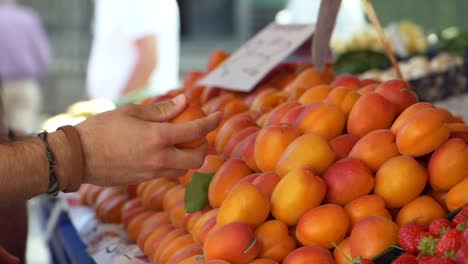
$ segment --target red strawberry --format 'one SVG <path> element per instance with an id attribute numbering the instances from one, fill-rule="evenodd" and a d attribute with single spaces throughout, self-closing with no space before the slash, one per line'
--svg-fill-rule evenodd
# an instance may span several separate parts
<path id="1" fill-rule="evenodd" d="M 407 224 L 401 227 L 399 233 L 399 243 L 402 248 L 407 252 L 411 254 L 416 254 L 420 252 L 418 248 L 419 242 L 420 244 L 421 236 L 424 234 L 428 231 L 426 227 L 420 224 L 416 224 L 412 223 L 411 224 Z"/>
<path id="2" fill-rule="evenodd" d="M 456 225 L 466 223 L 468 220 L 468 206 L 464 206 L 462 209 L 455 217 L 452 221 L 452 222 L 456 224 Z"/>
<path id="3" fill-rule="evenodd" d="M 455 258 L 457 264 L 467 264 L 468 262 L 468 243 L 464 242 L 466 243 L 457 251 Z"/>
<path id="4" fill-rule="evenodd" d="M 443 235 L 441 237 L 435 249 L 435 252 L 437 256 L 455 257 L 455 254 L 457 251 L 462 245 L 462 232 L 456 229 L 451 229 Z"/>
<path id="5" fill-rule="evenodd" d="M 362 259 L 361 257 L 360 264 L 374 264 L 374 262 L 370 260 L 366 259 Z"/>
<path id="6" fill-rule="evenodd" d="M 418 262 L 418 264 L 456 264 L 455 261 L 446 257 L 440 256 L 422 256 L 417 258 Z"/>
<path id="7" fill-rule="evenodd" d="M 397 259 L 392 262 L 392 264 L 418 264 L 418 262 L 416 256 L 408 254 L 402 254 L 404 255 L 400 255 Z"/>
<path id="8" fill-rule="evenodd" d="M 434 236 L 438 237 L 454 227 L 454 224 L 447 219 L 443 218 L 439 219 L 437 219 L 432 222 L 429 228 L 430 234 L 431 232 Z"/>

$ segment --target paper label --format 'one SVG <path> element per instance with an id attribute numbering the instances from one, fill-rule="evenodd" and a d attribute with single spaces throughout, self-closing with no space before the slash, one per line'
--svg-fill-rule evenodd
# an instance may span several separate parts
<path id="1" fill-rule="evenodd" d="M 271 23 L 251 39 L 242 46 L 224 62 L 199 82 L 200 85 L 213 86 L 218 86 L 226 89 L 245 92 L 251 91 L 259 81 L 279 63 L 298 48 L 302 44 L 315 32 L 315 25 L 311 24 L 293 24 L 283 25 Z"/>

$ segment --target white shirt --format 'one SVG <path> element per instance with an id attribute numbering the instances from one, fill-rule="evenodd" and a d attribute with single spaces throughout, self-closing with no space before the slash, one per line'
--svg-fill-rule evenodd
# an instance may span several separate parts
<path id="1" fill-rule="evenodd" d="M 92 98 L 104 98 L 114 100 L 118 99 L 134 68 L 137 58 L 137 53 L 134 43 L 137 39 L 150 35 L 156 35 L 156 63 L 156 68 L 152 75 L 149 87 L 152 94 L 159 95 L 177 87 L 178 81 L 179 53 L 179 33 L 180 27 L 178 6 L 175 0 L 96 0 L 95 10 L 94 39 L 88 67 L 88 74 L 87 85 L 88 95 Z"/>

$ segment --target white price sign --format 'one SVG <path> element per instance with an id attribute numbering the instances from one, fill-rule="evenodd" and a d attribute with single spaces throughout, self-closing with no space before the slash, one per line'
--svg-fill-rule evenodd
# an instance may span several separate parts
<path id="1" fill-rule="evenodd" d="M 227 89 L 246 92 L 251 91 L 260 80 L 274 67 L 292 53 L 309 38 L 311 37 L 315 30 L 315 25 L 309 24 L 293 24 L 283 25 L 271 23 L 251 39 L 242 46 L 224 62 L 199 82 L 200 85 L 215 86 L 219 86 Z"/>

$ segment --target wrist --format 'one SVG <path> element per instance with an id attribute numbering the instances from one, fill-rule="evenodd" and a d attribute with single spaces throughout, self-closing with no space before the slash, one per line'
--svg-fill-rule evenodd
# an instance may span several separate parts
<path id="1" fill-rule="evenodd" d="M 55 160 L 55 165 L 54 169 L 55 173 L 59 186 L 59 190 L 65 190 L 70 184 L 71 170 L 70 172 L 71 156 L 70 146 L 65 135 L 62 131 L 55 131 L 57 132 L 50 133 L 48 137 L 48 141 Z"/>

